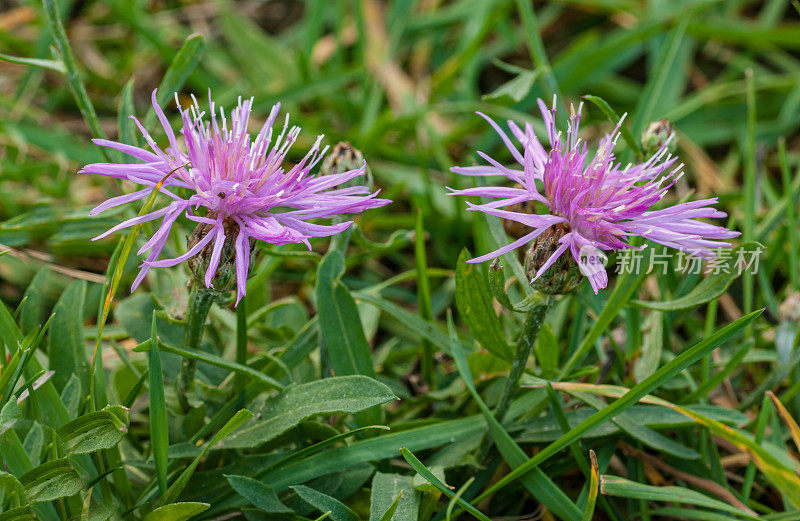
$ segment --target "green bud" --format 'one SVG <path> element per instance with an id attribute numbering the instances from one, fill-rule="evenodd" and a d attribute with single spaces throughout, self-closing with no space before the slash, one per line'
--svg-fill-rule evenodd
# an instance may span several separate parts
<path id="1" fill-rule="evenodd" d="M 642 147 L 645 155 L 649 155 L 655 152 L 665 144 L 670 137 L 674 134 L 674 130 L 670 122 L 666 118 L 655 122 L 652 122 L 642 134 Z M 677 142 L 677 138 L 673 138 L 669 145 L 674 148 Z"/>
<path id="2" fill-rule="evenodd" d="M 536 280 L 530 283 L 535 290 L 548 295 L 555 295 L 568 293 L 577 287 L 583 278 L 577 264 L 569 252 L 565 252 Z M 557 249 L 560 245 L 559 239 L 569 232 L 568 226 L 562 223 L 551 227 L 531 242 L 525 256 L 525 271 L 530 281 L 533 279 L 538 271 Z"/>
<path id="3" fill-rule="evenodd" d="M 324 160 L 320 168 L 320 172 L 324 175 L 331 174 L 337 174 L 361 168 L 365 162 L 363 154 L 348 142 L 338 142 Z M 341 187 L 348 187 L 364 185 L 372 189 L 373 183 L 372 174 L 368 165 L 365 174 L 363 178 L 357 177 L 341 185 Z"/>

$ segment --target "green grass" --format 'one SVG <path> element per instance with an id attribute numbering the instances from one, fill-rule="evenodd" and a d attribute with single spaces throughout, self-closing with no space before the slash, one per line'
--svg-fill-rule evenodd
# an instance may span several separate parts
<path id="1" fill-rule="evenodd" d="M 544 515 L 543 519 L 763 519 L 774 521 L 800 519 L 800 464 L 793 423 L 765 397 L 771 390 L 793 418 L 800 418 L 800 349 L 798 345 L 798 200 L 800 196 L 800 15 L 786 0 L 722 0 L 682 1 L 578 0 L 530 3 L 526 0 L 233 2 L 50 1 L 13 3 L 0 14 L 0 253 L 0 303 L 0 472 L 0 519 L 212 519 L 436 520 Z M 91 238 L 142 210 L 141 202 L 89 218 L 91 207 L 134 186 L 77 172 L 84 164 L 108 160 L 91 136 L 143 143 L 128 116 L 134 114 L 163 142 L 149 97 L 154 88 L 169 117 L 177 123 L 172 94 L 208 96 L 226 107 L 253 95 L 259 121 L 278 100 L 302 130 L 293 161 L 323 132 L 329 145 L 347 140 L 364 153 L 378 187 L 393 204 L 357 216 L 357 228 L 345 239 L 315 241 L 312 253 L 299 246 L 267 247 L 254 268 L 242 306 L 213 305 L 199 347 L 183 343 L 189 274 L 185 267 L 154 269 L 136 293 L 128 292 L 140 261 L 134 253 L 154 230 L 150 225 L 93 243 Z M 514 253 L 503 257 L 504 270 L 456 263 L 463 249 L 480 256 L 507 240 L 499 220 L 484 220 L 444 188 L 467 188 L 475 180 L 451 174 L 450 166 L 479 163 L 478 149 L 507 164 L 514 159 L 476 112 L 541 126 L 535 99 L 557 95 L 565 112 L 585 99 L 581 136 L 592 144 L 627 112 L 625 133 L 615 152 L 625 161 L 638 160 L 640 133 L 652 122 L 666 117 L 678 133 L 676 152 L 686 166 L 667 203 L 715 196 L 748 250 L 763 246 L 757 273 L 708 279 L 675 271 L 640 276 L 612 275 L 607 289 L 595 296 L 586 282 L 552 305 L 517 393 L 501 423 L 494 419 L 526 313 L 538 300 L 529 287 L 510 280 L 524 271 Z M 196 379 L 184 396 L 175 392 L 182 356 L 197 363 Z M 166 249 L 182 253 L 192 224 L 181 219 Z"/>

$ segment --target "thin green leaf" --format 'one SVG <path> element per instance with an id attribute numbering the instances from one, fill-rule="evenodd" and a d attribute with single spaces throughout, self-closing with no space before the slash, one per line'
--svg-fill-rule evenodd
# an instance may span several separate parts
<path id="1" fill-rule="evenodd" d="M 176 500 L 188 483 L 198 465 L 210 450 L 254 415 L 246 409 L 241 409 L 205 444 L 201 452 L 180 475 L 177 480 L 173 483 L 162 497 L 159 504 L 168 504 L 172 503 Z"/>
<path id="2" fill-rule="evenodd" d="M 334 521 L 358 521 L 358 516 L 348 507 L 336 499 L 306 486 L 300 485 L 291 487 L 298 495 L 301 499 L 323 513 L 330 512 L 330 518 Z"/>
<path id="3" fill-rule="evenodd" d="M 196 67 L 204 52 L 205 42 L 203 35 L 195 33 L 188 36 L 170 64 L 158 88 L 156 103 L 163 107 L 182 87 L 191 73 Z M 146 129 L 154 124 L 156 116 L 154 108 L 150 107 L 145 116 L 143 124 Z"/>
<path id="4" fill-rule="evenodd" d="M 595 104 L 604 114 L 612 124 L 616 126 L 622 120 L 605 100 L 597 96 L 591 95 L 584 95 L 583 98 Z M 620 133 L 629 148 L 636 156 L 641 161 L 645 161 L 645 157 L 638 140 L 636 140 L 627 125 L 620 124 Z"/>
<path id="5" fill-rule="evenodd" d="M 168 425 L 160 351 L 158 346 L 155 311 L 152 316 L 151 335 L 151 342 L 155 347 L 151 348 L 149 355 L 149 405 L 151 448 L 153 455 L 158 483 L 162 496 L 167 492 L 167 478 L 169 458 L 168 454 L 169 440 Z"/>
<path id="6" fill-rule="evenodd" d="M 760 315 L 763 310 L 757 310 L 726 326 L 685 351 L 663 366 L 649 377 L 634 387 L 622 397 L 603 409 L 598 411 L 542 450 L 522 465 L 518 467 L 490 487 L 472 502 L 478 502 L 536 467 L 544 461 L 579 438 L 588 431 L 619 414 L 634 404 L 642 397 L 649 393 L 737 334 Z"/>
<path id="7" fill-rule="evenodd" d="M 409 464 L 422 476 L 430 483 L 437 487 L 440 491 L 450 498 L 454 498 L 455 495 L 451 487 L 450 487 L 437 478 L 433 473 L 418 460 L 414 454 L 405 447 L 401 447 L 400 452 Z M 457 498 L 458 505 L 481 521 L 490 521 L 490 519 L 461 498 Z"/>
<path id="8" fill-rule="evenodd" d="M 462 347 L 455 333 L 452 321 L 452 317 L 448 314 L 448 325 L 450 330 L 451 344 L 451 349 L 457 368 L 469 391 L 481 410 L 492 437 L 506 462 L 513 468 L 525 463 L 527 455 L 512 439 L 485 404 L 475 388 L 473 379 Z M 537 468 L 531 473 L 522 478 L 523 483 L 530 493 L 545 505 L 559 517 L 566 520 L 580 520 L 581 512 L 544 472 Z"/>
<path id="9" fill-rule="evenodd" d="M 760 519 L 756 516 L 751 515 L 729 504 L 707 496 L 694 490 L 676 486 L 669 486 L 659 487 L 639 483 L 615 476 L 602 475 L 600 482 L 600 488 L 602 493 L 607 495 L 652 501 L 661 501 L 695 505 L 722 511 L 753 520 Z"/>
<path id="10" fill-rule="evenodd" d="M 167 505 L 157 508 L 145 516 L 143 521 L 185 521 L 209 509 L 211 505 L 207 503 L 191 502 L 181 502 Z"/>
<path id="11" fill-rule="evenodd" d="M 763 252 L 764 246 L 757 242 L 751 241 L 731 249 L 723 256 L 716 260 L 712 273 L 708 275 L 687 294 L 676 299 L 665 301 L 649 302 L 638 300 L 631 301 L 636 305 L 650 309 L 665 311 L 673 311 L 691 308 L 706 303 L 719 297 L 725 293 L 734 280 L 743 274 L 748 263 Z"/>

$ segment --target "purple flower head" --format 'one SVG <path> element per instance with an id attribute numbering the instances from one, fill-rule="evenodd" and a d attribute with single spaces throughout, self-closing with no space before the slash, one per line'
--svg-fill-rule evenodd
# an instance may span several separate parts
<path id="1" fill-rule="evenodd" d="M 168 139 L 168 147 L 161 149 L 136 118 L 132 117 L 151 150 L 102 139 L 94 139 L 96 144 L 118 150 L 142 162 L 132 164 L 95 163 L 86 166 L 80 171 L 129 180 L 141 186 L 140 190 L 107 200 L 91 211 L 91 216 L 116 206 L 146 198 L 156 184 L 171 172 L 159 191 L 171 199 L 169 204 L 145 215 L 124 221 L 94 239 L 99 239 L 119 230 L 144 222 L 161 219 L 161 225 L 137 253 L 147 254 L 132 289 L 137 287 L 152 267 L 172 266 L 189 259 L 203 251 L 210 254 L 203 282 L 211 288 L 226 241 L 233 242 L 238 301 L 245 293 L 252 245 L 256 240 L 278 245 L 303 242 L 310 247 L 309 238 L 334 235 L 348 228 L 352 221 L 328 225 L 314 224 L 310 220 L 354 213 L 388 204 L 389 200 L 376 198 L 378 192 L 370 193 L 366 186 L 336 187 L 366 172 L 366 163 L 359 168 L 338 174 L 311 176 L 311 172 L 328 149 L 319 149 L 323 136 L 319 136 L 304 158 L 292 166 L 283 166 L 286 158 L 300 131 L 298 126 L 289 127 L 289 114 L 278 137 L 274 127 L 281 104 L 276 104 L 258 133 L 252 137 L 247 128 L 254 101 L 240 99 L 228 118 L 222 108 L 218 111 L 209 94 L 209 113 L 202 111 L 197 101 L 185 110 L 177 103 L 182 117 L 182 147 L 164 113 L 157 103 L 155 90 L 152 94 L 152 104 Z M 159 259 L 173 225 L 181 214 L 199 224 L 204 233 L 193 242 L 186 252 L 175 258 Z"/>
<path id="2" fill-rule="evenodd" d="M 645 163 L 622 165 L 616 162 L 612 151 L 619 136 L 619 123 L 612 133 L 601 139 L 596 152 L 590 155 L 587 145 L 577 137 L 582 105 L 570 117 L 566 137 L 555 129 L 555 104 L 551 110 L 539 99 L 539 105 L 547 132 L 549 151 L 538 140 L 529 122 L 523 129 L 510 120 L 508 126 L 512 135 L 521 146 L 522 152 L 501 127 L 487 116 L 479 113 L 496 131 L 518 164 L 513 168 L 506 167 L 482 152 L 477 153 L 490 165 L 452 168 L 452 172 L 473 176 L 502 175 L 514 182 L 516 187 L 480 187 L 452 191 L 452 195 L 491 197 L 498 199 L 482 204 L 467 203 L 470 209 L 516 222 L 531 228 L 527 234 L 500 249 L 469 261 L 480 262 L 495 258 L 532 241 L 549 230 L 559 230 L 558 246 L 533 275 L 534 282 L 568 250 L 596 293 L 607 286 L 608 276 L 603 265 L 604 251 L 636 248 L 629 243 L 629 237 L 637 236 L 705 258 L 715 257 L 712 249 L 731 245 L 722 241 L 740 234 L 699 220 L 697 218 L 722 218 L 727 214 L 714 208 L 717 197 L 678 204 L 658 210 L 649 209 L 662 198 L 682 174 L 680 165 L 668 154 L 668 140 Z M 502 208 L 527 202 L 540 203 L 548 212 L 539 214 L 510 211 Z"/>

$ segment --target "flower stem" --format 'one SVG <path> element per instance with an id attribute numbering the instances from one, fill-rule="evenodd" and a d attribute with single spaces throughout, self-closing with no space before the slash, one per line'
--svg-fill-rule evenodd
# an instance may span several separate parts
<path id="1" fill-rule="evenodd" d="M 236 333 L 236 362 L 242 365 L 246 365 L 247 361 L 247 313 L 246 296 L 243 296 L 240 301 L 236 309 L 237 324 Z M 239 393 L 244 390 L 246 383 L 246 377 L 237 373 L 234 377 L 234 392 Z"/>
<path id="2" fill-rule="evenodd" d="M 196 350 L 200 344 L 206 319 L 211 306 L 215 298 L 215 291 L 199 286 L 195 282 L 191 288 L 186 316 L 186 323 L 184 331 L 184 347 Z M 177 393 L 180 406 L 184 412 L 188 411 L 191 407 L 187 398 L 187 393 L 192 390 L 197 361 L 192 359 L 184 358 L 177 381 Z"/>
<path id="3" fill-rule="evenodd" d="M 501 423 L 511 403 L 517 392 L 520 380 L 545 318 L 552 304 L 552 297 L 547 297 L 543 302 L 537 305 L 529 311 L 522 328 L 522 332 L 518 340 L 515 355 L 504 392 L 495 412 L 495 418 Z"/>

